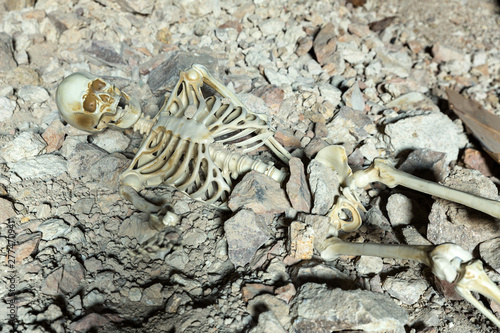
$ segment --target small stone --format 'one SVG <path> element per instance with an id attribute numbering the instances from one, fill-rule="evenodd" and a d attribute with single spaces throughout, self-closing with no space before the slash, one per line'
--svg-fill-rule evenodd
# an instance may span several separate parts
<path id="1" fill-rule="evenodd" d="M 326 100 L 331 103 L 333 108 L 340 104 L 341 101 L 342 91 L 339 89 L 330 84 L 323 84 L 319 86 L 320 96 L 321 96 Z"/>
<path id="2" fill-rule="evenodd" d="M 42 139 L 43 138 L 47 144 L 46 152 L 49 153 L 59 150 L 62 146 L 64 141 L 65 134 L 65 127 L 60 120 L 56 119 L 47 128 L 42 135 Z"/>
<path id="3" fill-rule="evenodd" d="M 406 159 L 399 168 L 399 170 L 428 180 L 439 182 L 443 181 L 448 174 L 448 169 L 446 164 L 446 154 L 444 153 L 428 149 L 416 149 L 410 153 Z"/>
<path id="4" fill-rule="evenodd" d="M 274 296 L 269 294 L 262 294 L 264 295 L 259 295 L 249 301 L 247 308 L 252 316 L 256 317 L 261 313 L 260 309 L 265 308 L 272 312 L 282 327 L 289 327 L 291 320 L 289 313 L 290 309 L 286 303 Z"/>
<path id="5" fill-rule="evenodd" d="M 13 253 L 14 251 L 13 257 L 15 258 L 16 264 L 22 264 L 23 260 L 28 257 L 32 255 L 38 251 L 38 246 L 42 237 L 42 232 L 35 232 L 30 234 L 24 234 L 17 237 L 16 241 L 18 245 L 13 248 Z"/>
<path id="6" fill-rule="evenodd" d="M 156 235 L 158 231 L 152 227 L 149 223 L 144 223 L 144 214 L 140 213 L 136 213 L 131 216 L 123 221 L 120 225 L 118 233 L 119 237 L 128 237 L 131 239 L 137 239 L 138 243 L 142 243 Z"/>
<path id="7" fill-rule="evenodd" d="M 323 140 L 324 139 L 314 137 L 311 141 L 310 141 L 304 149 L 304 152 L 306 156 L 310 159 L 312 159 L 320 150 L 324 148 L 329 145 Z"/>
<path id="8" fill-rule="evenodd" d="M 243 208 L 251 209 L 257 214 L 273 214 L 282 213 L 291 206 L 290 205 L 286 197 L 285 192 L 281 189 L 280 184 L 269 177 L 256 171 L 250 171 L 243 178 L 234 188 L 230 196 L 228 203 L 228 207 L 233 211 Z"/>
<path id="9" fill-rule="evenodd" d="M 278 86 L 272 85 L 265 85 L 256 89 L 253 94 L 263 99 L 265 103 L 271 110 L 273 114 L 277 114 L 279 112 L 281 104 L 284 98 L 284 93 L 283 89 L 279 88 Z"/>
<path id="10" fill-rule="evenodd" d="M 18 66 L 14 58 L 14 50 L 12 38 L 6 32 L 1 32 L 0 35 L 0 71 L 9 71 Z"/>
<path id="11" fill-rule="evenodd" d="M 44 140 L 37 134 L 33 132 L 22 132 L 13 140 L 4 145 L 0 152 L 5 161 L 9 163 L 16 162 L 28 158 L 33 157 L 41 153 L 46 146 Z"/>
<path id="12" fill-rule="evenodd" d="M 427 283 L 422 279 L 409 279 L 394 277 L 389 277 L 384 280 L 383 287 L 392 297 L 399 299 L 402 302 L 407 305 L 412 305 L 417 302 L 428 287 Z"/>
<path id="13" fill-rule="evenodd" d="M 266 293 L 272 294 L 274 290 L 274 287 L 272 286 L 267 285 L 258 283 L 248 283 L 243 286 L 241 290 L 242 296 L 242 301 L 247 302 L 255 297 L 255 296 Z"/>
<path id="14" fill-rule="evenodd" d="M 163 304 L 163 300 L 162 293 L 163 286 L 161 283 L 157 283 L 145 289 L 144 290 L 142 294 L 141 303 L 142 303 L 148 306 L 153 306 L 157 307 L 162 305 Z"/>
<path id="15" fill-rule="evenodd" d="M 79 289 L 77 288 L 84 282 L 85 272 L 84 267 L 75 259 L 71 259 L 61 267 L 58 268 L 47 276 L 42 286 L 41 292 L 47 295 L 55 296 L 61 293 L 73 295 L 77 293 Z"/>
<path id="16" fill-rule="evenodd" d="M 4 222 L 13 217 L 17 215 L 14 209 L 13 203 L 6 199 L 0 198 L 0 222 Z"/>
<path id="17" fill-rule="evenodd" d="M 456 60 L 463 61 L 465 57 L 464 54 L 457 50 L 451 47 L 450 47 L 437 43 L 432 48 L 432 53 L 435 61 L 438 62 L 447 62 L 452 60 Z"/>
<path id="18" fill-rule="evenodd" d="M 61 219 L 48 219 L 50 220 L 43 221 L 37 228 L 38 231 L 42 232 L 42 240 L 49 241 L 61 237 L 70 232 L 71 226 Z"/>
<path id="19" fill-rule="evenodd" d="M 480 171 L 484 175 L 488 177 L 494 176 L 494 172 L 492 171 L 496 165 L 489 155 L 474 149 L 468 148 L 464 150 L 464 154 L 462 158 L 464 165 L 468 168 Z"/>
<path id="20" fill-rule="evenodd" d="M 68 160 L 68 169 L 70 177 L 77 179 L 87 175 L 90 171 L 95 163 L 108 154 L 105 151 L 92 144 L 83 142 L 76 145 Z"/>
<path id="21" fill-rule="evenodd" d="M 397 98 L 386 104 L 386 106 L 390 108 L 394 108 L 398 110 L 405 111 L 419 109 L 429 111 L 435 111 L 436 114 L 439 110 L 438 106 L 433 103 L 430 99 L 423 94 L 419 92 L 410 92 Z"/>
<path id="22" fill-rule="evenodd" d="M 154 4 L 149 1 L 145 1 L 145 0 L 140 1 L 134 0 L 136 1 L 124 0 L 117 0 L 117 2 L 123 10 L 124 10 L 131 13 L 144 15 L 148 15 L 152 14 L 154 8 Z"/>
<path id="23" fill-rule="evenodd" d="M 297 48 L 295 52 L 299 57 L 304 55 L 308 53 L 312 49 L 313 45 L 313 41 L 312 37 L 308 36 L 300 39 L 299 39 Z"/>
<path id="24" fill-rule="evenodd" d="M 85 52 L 100 63 L 113 66 L 114 65 L 119 65 L 125 63 L 122 57 L 114 48 L 108 41 L 93 40 L 91 46 L 85 50 Z"/>
<path id="25" fill-rule="evenodd" d="M 1 95 L 0 100 L 0 123 L 6 123 L 6 121 L 11 119 L 16 108 L 16 102 L 7 97 Z M 1 54 L 0 57 L 1 59 Z"/>
<path id="26" fill-rule="evenodd" d="M 313 214 L 322 215 L 326 215 L 333 205 L 335 199 L 339 194 L 338 190 L 340 186 L 337 173 L 330 168 L 319 162 L 314 160 L 309 163 L 307 171 L 309 180 L 309 184 L 313 199 L 313 207 L 311 211 Z"/>
<path id="27" fill-rule="evenodd" d="M 239 211 L 231 218 L 224 223 L 224 229 L 228 245 L 228 252 L 229 258 L 234 265 L 239 266 L 244 266 L 251 261 L 258 249 L 271 238 L 271 231 L 269 226 L 272 221 L 272 215 L 258 215 L 250 210 L 243 209 Z"/>
<path id="28" fill-rule="evenodd" d="M 293 283 L 290 283 L 286 285 L 281 287 L 280 287 L 275 290 L 275 296 L 283 301 L 288 304 L 291 300 L 296 294 L 296 289 Z"/>
<path id="29" fill-rule="evenodd" d="M 282 87 L 283 85 L 287 86 L 291 86 L 294 83 L 292 79 L 286 74 L 277 71 L 271 68 L 267 67 L 264 70 L 264 74 L 267 79 L 272 85 L 277 85 L 275 86 Z"/>
<path id="30" fill-rule="evenodd" d="M 358 273 L 362 275 L 366 275 L 377 274 L 381 272 L 383 268 L 383 262 L 382 258 L 379 257 L 361 256 L 356 263 L 356 268 Z"/>
<path id="31" fill-rule="evenodd" d="M 308 260 L 312 258 L 314 251 L 314 230 L 306 224 L 301 222 L 295 221 L 291 223 L 290 228 L 289 236 L 290 242 L 290 254 L 296 259 Z"/>
<path id="32" fill-rule="evenodd" d="M 96 313 L 91 313 L 80 319 L 74 322 L 69 325 L 70 330 L 74 332 L 89 332 L 93 328 L 97 330 L 107 325 L 110 321 L 109 319 L 103 316 Z"/>
<path id="33" fill-rule="evenodd" d="M 282 145 L 285 147 L 292 148 L 300 148 L 301 144 L 300 139 L 293 135 L 290 131 L 282 129 L 278 129 L 275 134 L 274 136 L 277 141 Z"/>
<path id="34" fill-rule="evenodd" d="M 37 317 L 37 320 L 46 320 L 50 322 L 51 322 L 61 317 L 62 317 L 63 314 L 61 310 L 58 306 L 54 304 L 50 304 L 46 311 L 42 314 L 42 318 L 38 319 Z"/>
<path id="35" fill-rule="evenodd" d="M 353 34 L 357 36 L 362 38 L 365 37 L 371 33 L 369 25 L 352 23 L 348 26 L 348 31 Z"/>
<path id="36" fill-rule="evenodd" d="M 298 290 L 298 294 L 292 302 L 292 308 L 291 315 L 294 319 L 292 328 L 297 332 L 307 332 L 328 333 L 334 331 L 353 331 L 388 332 L 405 333 L 404 327 L 408 319 L 406 312 L 387 296 L 382 294 L 361 290 L 353 290 L 331 289 L 325 284 L 306 283 Z"/>
<path id="37" fill-rule="evenodd" d="M 272 311 L 266 311 L 258 315 L 258 321 L 257 326 L 253 327 L 248 333 L 285 333 L 287 332 L 280 323 Z"/>
<path id="38" fill-rule="evenodd" d="M 479 249 L 480 255 L 483 260 L 490 266 L 498 272 L 500 273 L 500 238 L 495 238 L 484 242 L 480 244 Z"/>
<path id="39" fill-rule="evenodd" d="M 96 146 L 105 150 L 110 154 L 124 151 L 130 143 L 130 139 L 126 135 L 121 132 L 117 131 L 108 130 L 101 133 L 99 133 L 92 137 L 92 143 L 96 145 Z"/>
<path id="40" fill-rule="evenodd" d="M 16 175 L 22 179 L 45 179 L 57 177 L 63 173 L 68 171 L 67 163 L 62 156 L 56 155 L 41 155 L 19 161 L 11 164 L 10 167 L 10 172 Z"/>
<path id="41" fill-rule="evenodd" d="M 316 36 L 313 43 L 313 47 L 316 58 L 321 65 L 331 62 L 330 58 L 332 57 L 335 52 L 337 43 L 335 27 L 332 23 L 328 23 L 324 26 L 323 26 Z"/>
<path id="42" fill-rule="evenodd" d="M 103 157 L 93 164 L 87 175 L 86 175 L 90 181 L 93 181 L 104 188 L 111 189 L 116 189 L 120 186 L 120 182 L 119 178 L 122 173 L 131 162 L 123 155 L 115 153 L 111 155 L 107 155 Z"/>
<path id="43" fill-rule="evenodd" d="M 388 213 L 389 219 L 393 227 L 399 227 L 407 225 L 411 223 L 414 218 L 413 213 L 415 211 L 414 206 L 412 200 L 401 194 L 397 193 L 390 196 L 388 200 L 386 208 Z"/>
<path id="44" fill-rule="evenodd" d="M 302 161 L 298 158 L 292 157 L 289 162 L 290 176 L 289 180 L 286 185 L 286 191 L 290 200 L 292 207 L 298 211 L 306 212 L 310 212 L 311 206 L 311 195 L 305 173 L 304 168 Z"/>
<path id="45" fill-rule="evenodd" d="M 285 27 L 285 23 L 281 18 L 277 17 L 275 18 L 271 18 L 267 19 L 260 23 L 259 27 L 263 34 L 267 36 L 271 35 L 275 35 L 282 31 Z"/>
<path id="46" fill-rule="evenodd" d="M 43 88 L 39 86 L 29 85 L 20 88 L 17 94 L 20 98 L 26 102 L 37 103 L 42 103 L 48 100 L 50 97 L 47 91 Z"/>

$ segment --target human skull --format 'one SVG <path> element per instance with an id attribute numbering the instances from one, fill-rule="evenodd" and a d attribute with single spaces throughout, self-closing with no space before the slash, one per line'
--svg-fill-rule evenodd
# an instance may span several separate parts
<path id="1" fill-rule="evenodd" d="M 78 72 L 70 75 L 63 80 L 59 85 L 56 92 L 56 102 L 60 113 L 63 119 L 76 128 L 91 132 L 99 132 L 108 127 L 123 129 L 129 128 L 135 124 L 141 116 L 141 112 L 139 103 L 128 95 L 113 85 L 90 73 L 86 72 Z"/>

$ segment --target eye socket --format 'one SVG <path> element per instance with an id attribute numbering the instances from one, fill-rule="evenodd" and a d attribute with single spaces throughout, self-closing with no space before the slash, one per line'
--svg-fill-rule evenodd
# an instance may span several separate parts
<path id="1" fill-rule="evenodd" d="M 85 99 L 83 103 L 83 107 L 85 111 L 94 113 L 96 109 L 96 105 L 95 96 L 93 95 L 88 95 Z"/>
<path id="2" fill-rule="evenodd" d="M 91 86 L 94 91 L 101 91 L 106 85 L 106 83 L 99 79 L 97 79 L 93 81 Z"/>

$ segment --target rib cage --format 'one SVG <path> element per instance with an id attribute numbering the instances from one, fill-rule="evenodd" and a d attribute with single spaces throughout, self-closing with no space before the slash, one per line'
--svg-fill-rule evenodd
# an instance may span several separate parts
<path id="1" fill-rule="evenodd" d="M 232 189 L 231 177 L 235 178 L 239 174 L 234 170 L 224 170 L 224 165 L 216 165 L 210 153 L 213 143 L 232 144 L 243 149 L 243 154 L 264 145 L 273 134 L 264 120 L 240 106 L 235 106 L 230 99 L 211 96 L 205 99 L 201 91 L 202 77 L 198 76 L 193 80 L 191 71 L 181 73 L 181 77 L 169 99 L 154 119 L 154 124 L 150 133 L 143 141 L 140 148 L 128 169 L 122 175 L 122 183 L 133 187 L 137 190 L 162 185 L 169 185 L 187 193 L 192 197 L 212 204 L 225 202 Z"/>

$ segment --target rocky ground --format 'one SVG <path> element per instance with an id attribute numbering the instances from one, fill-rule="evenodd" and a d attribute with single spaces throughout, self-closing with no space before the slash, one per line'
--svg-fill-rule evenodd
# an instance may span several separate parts
<path id="1" fill-rule="evenodd" d="M 500 40 L 498 4 L 491 0 L 401 1 L 225 1 L 71 0 L 6 1 L 0 12 L 0 244 L 2 249 L 1 332 L 320 332 L 343 331 L 401 332 L 494 332 L 498 329 L 423 266 L 409 261 L 366 257 L 344 257 L 324 263 L 316 253 L 310 260 L 296 260 L 297 252 L 308 253 L 307 239 L 290 247 L 290 241 L 305 235 L 309 225 L 323 227 L 334 192 L 335 175 L 311 160 L 317 151 L 328 144 L 343 144 L 353 168 L 365 167 L 376 157 L 393 158 L 401 170 L 498 200 L 498 168 L 447 104 L 447 87 L 479 101 L 486 109 L 499 114 Z M 118 195 L 118 177 L 136 151 L 142 137 L 130 131 L 89 134 L 66 125 L 60 118 L 54 100 L 56 85 L 72 72 L 85 70 L 106 77 L 140 100 L 144 111 L 153 116 L 177 79 L 178 71 L 196 62 L 203 64 L 241 98 L 251 111 L 268 114 L 278 140 L 293 154 L 291 181 L 281 187 L 268 178 L 250 172 L 236 187 L 230 201 L 231 212 L 221 211 L 168 188 L 143 191 L 147 199 L 164 198 L 181 218 L 177 225 L 158 231 L 149 226 L 148 217 Z M 358 242 L 422 244 L 455 242 L 484 260 L 491 279 L 500 283 L 500 231 L 497 220 L 464 207 L 401 188 L 391 190 L 377 185 L 358 194 L 368 210 L 363 227 L 345 238 Z M 258 151 L 255 156 L 283 165 L 267 151 Z"/>

